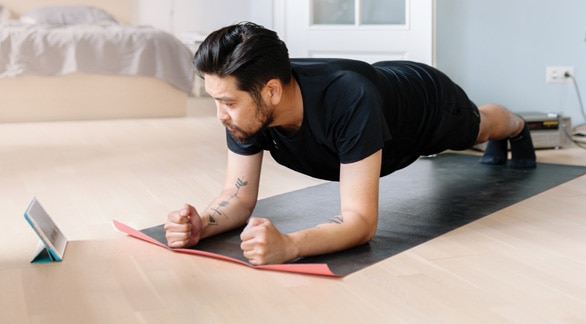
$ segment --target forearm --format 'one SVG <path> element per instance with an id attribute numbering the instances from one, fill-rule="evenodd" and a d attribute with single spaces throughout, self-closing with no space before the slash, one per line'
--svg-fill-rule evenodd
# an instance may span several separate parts
<path id="1" fill-rule="evenodd" d="M 357 162 L 340 165 L 340 205 L 341 215 L 332 218 L 329 222 L 307 229 L 288 234 L 281 233 L 269 219 L 259 218 L 252 218 L 241 234 L 243 253 L 250 263 L 256 265 L 282 263 L 299 258 L 330 253 L 343 250 L 366 243 L 372 239 L 376 232 L 378 217 L 378 192 L 382 149 Z"/>
<path id="2" fill-rule="evenodd" d="M 200 214 L 202 221 L 202 234 L 201 238 L 209 237 L 236 228 L 245 224 L 254 209 L 255 203 L 246 200 L 239 196 L 237 190 L 225 190 L 202 212 Z"/>
<path id="3" fill-rule="evenodd" d="M 291 248 L 294 258 L 325 254 L 340 251 L 366 243 L 372 239 L 376 230 L 376 223 L 377 215 L 371 215 L 367 217 L 356 212 L 348 211 L 331 219 L 326 223 L 311 228 L 288 234 L 287 236 L 290 240 Z"/>

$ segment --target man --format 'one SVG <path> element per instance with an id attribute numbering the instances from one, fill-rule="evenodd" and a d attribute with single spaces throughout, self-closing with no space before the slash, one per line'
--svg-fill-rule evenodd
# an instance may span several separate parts
<path id="1" fill-rule="evenodd" d="M 419 156 L 435 154 L 448 149 L 457 150 L 468 149 L 475 144 L 491 140 L 480 162 L 487 164 L 506 164 L 509 141 L 513 158 L 507 163 L 514 168 L 535 168 L 535 156 L 529 132 L 523 120 L 503 107 L 494 104 L 476 107 L 461 89 L 436 69 L 419 63 L 400 61 L 381 62 L 372 65 L 352 60 L 318 59 L 289 60 L 287 47 L 274 32 L 252 23 L 242 23 L 220 29 L 210 34 L 200 46 L 194 58 L 194 65 L 204 78 L 206 91 L 216 101 L 218 118 L 226 128 L 228 151 L 227 173 L 221 194 L 201 213 L 189 205 L 170 213 L 165 226 L 168 245 L 173 248 L 192 246 L 207 237 L 247 224 L 241 234 L 243 255 L 254 265 L 282 263 L 298 258 L 338 251 L 366 243 L 376 234 L 378 213 L 379 178 L 414 162 Z M 324 224 L 292 233 L 282 234 L 268 219 L 250 218 L 257 200 L 263 150 L 268 150 L 278 163 L 313 177 L 340 182 L 341 213 Z"/>

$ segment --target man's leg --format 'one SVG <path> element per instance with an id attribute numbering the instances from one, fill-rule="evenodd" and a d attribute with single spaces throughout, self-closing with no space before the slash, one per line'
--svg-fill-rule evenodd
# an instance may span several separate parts
<path id="1" fill-rule="evenodd" d="M 480 159 L 480 163 L 489 164 L 504 164 L 507 160 L 507 140 L 510 144 L 512 157 L 509 165 L 513 168 L 534 168 L 536 165 L 536 159 L 533 145 L 528 127 L 522 118 L 514 114 L 504 107 L 498 105 L 491 104 L 480 106 L 479 110 L 481 118 L 479 133 L 476 144 L 489 141 L 483 157 Z"/>

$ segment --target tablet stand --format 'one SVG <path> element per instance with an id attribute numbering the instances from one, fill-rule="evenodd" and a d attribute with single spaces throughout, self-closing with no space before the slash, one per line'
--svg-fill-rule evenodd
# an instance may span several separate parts
<path id="1" fill-rule="evenodd" d="M 42 263 L 59 262 L 59 260 L 55 259 L 52 255 L 49 249 L 45 246 L 41 240 L 39 240 L 39 241 L 36 248 L 34 252 L 34 257 L 31 262 L 32 263 Z"/>

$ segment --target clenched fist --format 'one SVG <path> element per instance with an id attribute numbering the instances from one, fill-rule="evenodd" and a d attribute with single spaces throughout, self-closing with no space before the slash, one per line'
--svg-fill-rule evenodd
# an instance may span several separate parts
<path id="1" fill-rule="evenodd" d="M 244 257 L 248 259 L 251 264 L 255 265 L 274 264 L 283 263 L 291 260 L 296 257 L 294 252 L 292 243 L 289 237 L 280 233 L 270 220 L 262 218 L 256 218 L 252 217 L 249 221 L 240 236 L 242 241 L 241 246 Z"/>
<path id="2" fill-rule="evenodd" d="M 200 215 L 194 207 L 186 203 L 181 209 L 168 213 L 168 219 L 164 226 L 167 242 L 169 247 L 174 248 L 190 247 L 197 244 L 201 238 L 202 222 Z"/>

